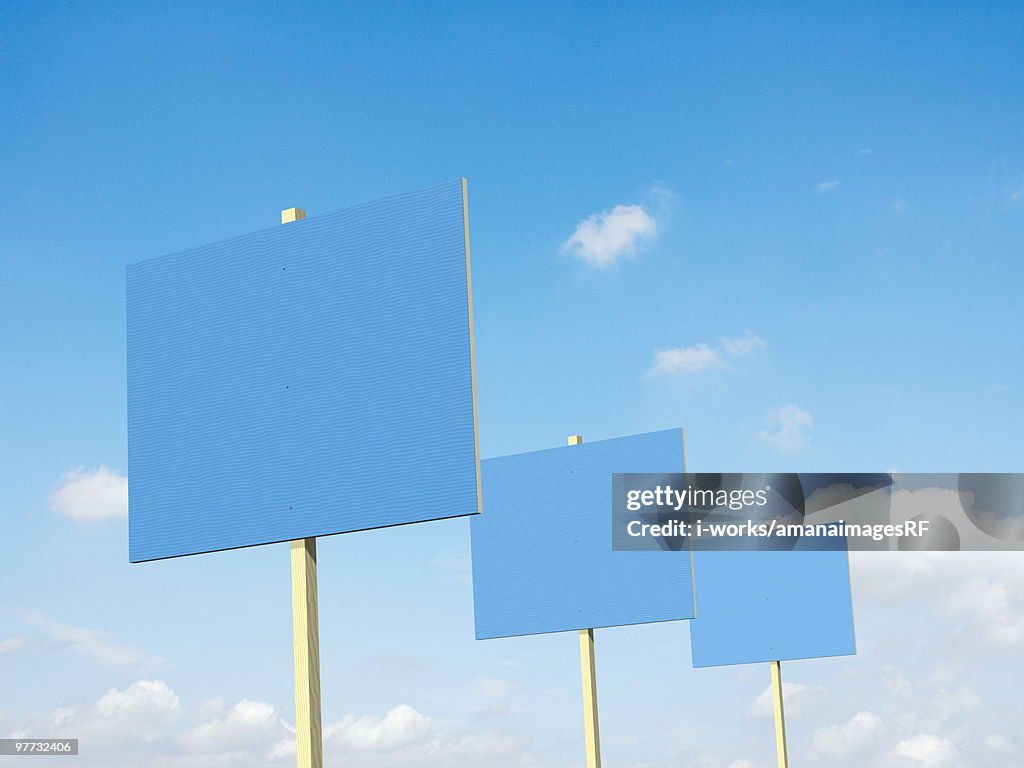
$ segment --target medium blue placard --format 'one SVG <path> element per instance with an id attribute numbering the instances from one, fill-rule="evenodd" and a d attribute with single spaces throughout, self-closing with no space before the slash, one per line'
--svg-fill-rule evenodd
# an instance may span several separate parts
<path id="1" fill-rule="evenodd" d="M 792 551 L 700 551 L 694 552 L 694 576 L 697 616 L 690 624 L 692 664 L 700 667 L 856 654 L 848 558 L 847 551 L 810 551 L 803 538 Z"/>
<path id="2" fill-rule="evenodd" d="M 472 514 L 480 509 L 472 356 L 468 229 L 464 179 L 419 192 L 390 197 L 127 267 L 129 558 L 134 562 Z"/>
<path id="3" fill-rule="evenodd" d="M 680 472 L 683 468 L 682 430 L 676 429 L 490 459 L 482 462 L 484 514 L 471 520 L 473 587 L 477 639 L 512 636 L 692 618 L 693 603 L 689 552 L 613 552 L 611 541 L 611 508 L 612 474 L 616 472 Z"/>

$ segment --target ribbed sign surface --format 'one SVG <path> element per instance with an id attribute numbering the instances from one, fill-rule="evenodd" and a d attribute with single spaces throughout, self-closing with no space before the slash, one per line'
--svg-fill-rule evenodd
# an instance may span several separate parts
<path id="1" fill-rule="evenodd" d="M 472 514 L 479 512 L 467 210 L 463 180 L 414 193 L 392 197 L 128 266 L 127 276 L 129 496 L 129 558 L 134 562 Z"/>
<path id="2" fill-rule="evenodd" d="M 484 514 L 471 519 L 472 560 L 476 637 L 482 639 L 691 618 L 694 614 L 689 552 L 613 552 L 611 526 L 612 473 L 620 472 L 681 472 L 683 468 L 682 430 L 675 429 L 483 460 Z"/>

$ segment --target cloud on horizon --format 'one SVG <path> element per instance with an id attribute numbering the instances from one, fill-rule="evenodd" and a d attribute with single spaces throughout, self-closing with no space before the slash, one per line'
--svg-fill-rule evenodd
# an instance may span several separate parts
<path id="1" fill-rule="evenodd" d="M 242 699 L 229 708 L 219 698 L 201 703 L 195 711 L 201 721 L 184 729 L 182 701 L 164 680 L 143 679 L 122 688 L 112 687 L 93 704 L 59 708 L 44 714 L 22 718 L 9 735 L 17 739 L 37 733 L 65 733 L 69 730 L 89 744 L 89 751 L 77 759 L 86 768 L 116 764 L 153 768 L 281 768 L 295 764 L 295 729 L 270 702 Z M 383 716 L 347 714 L 323 728 L 324 755 L 333 764 L 344 764 L 358 768 L 399 768 L 406 765 L 430 765 L 439 768 L 469 768 L 483 764 L 506 768 L 520 768 L 536 764 L 532 755 L 524 751 L 522 739 L 498 732 L 471 733 L 441 733 L 431 718 L 405 703 L 391 707 Z"/>

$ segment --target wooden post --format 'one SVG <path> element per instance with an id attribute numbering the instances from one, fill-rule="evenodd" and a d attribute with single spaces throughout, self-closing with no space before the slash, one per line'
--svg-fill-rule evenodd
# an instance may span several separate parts
<path id="1" fill-rule="evenodd" d="M 594 640 L 594 629 L 579 629 L 579 634 L 585 743 L 586 753 L 586 768 L 600 768 L 601 764 L 599 725 Z M 567 440 L 568 445 L 580 445 L 583 441 L 582 435 L 570 435 Z"/>
<path id="2" fill-rule="evenodd" d="M 294 672 L 296 719 L 296 768 L 323 768 L 318 613 L 316 537 L 290 541 L 293 627 Z M 306 212 L 298 208 L 281 210 L 281 223 L 285 224 L 306 218 Z"/>
<path id="3" fill-rule="evenodd" d="M 771 661 L 772 697 L 774 708 L 774 721 L 775 725 L 778 768 L 788 768 L 788 759 L 786 739 L 782 680 L 781 675 L 781 661 Z"/>
<path id="4" fill-rule="evenodd" d="M 322 746 L 317 583 L 316 554 L 316 538 L 291 541 L 291 554 L 294 666 L 295 672 L 296 744 L 297 768 L 323 768 Z"/>
<path id="5" fill-rule="evenodd" d="M 596 680 L 596 673 L 593 629 L 584 629 L 579 631 L 580 655 L 581 663 L 585 745 L 586 749 L 586 768 L 600 768 L 601 764 L 599 726 Z"/>

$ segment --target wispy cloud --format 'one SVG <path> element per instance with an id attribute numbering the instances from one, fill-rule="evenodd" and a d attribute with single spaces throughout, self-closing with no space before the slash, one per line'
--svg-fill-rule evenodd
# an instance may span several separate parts
<path id="1" fill-rule="evenodd" d="M 168 666 L 164 660 L 136 648 L 117 644 L 108 640 L 105 633 L 96 629 L 76 627 L 64 624 L 38 611 L 31 611 L 22 614 L 22 619 L 27 623 L 39 629 L 60 648 L 65 648 L 88 658 L 104 666 L 119 667 L 139 667 L 158 668 Z"/>
<path id="2" fill-rule="evenodd" d="M 832 192 L 839 188 L 840 184 L 839 180 L 832 180 L 828 181 L 822 181 L 817 183 L 815 187 L 816 191 L 821 194 Z"/>
<path id="3" fill-rule="evenodd" d="M 993 733 L 986 737 L 985 743 L 988 748 L 996 752 L 1008 753 L 1013 751 L 1013 744 L 1010 739 L 998 733 Z"/>
<path id="4" fill-rule="evenodd" d="M 31 733 L 72 732 L 90 744 L 91 748 L 108 759 L 112 753 L 132 751 L 160 737 L 167 725 L 176 721 L 180 713 L 180 700 L 163 680 L 140 680 L 123 689 L 111 688 L 95 704 L 77 707 L 63 707 L 48 714 L 27 719 L 12 735 L 16 738 L 23 737 Z"/>
<path id="5" fill-rule="evenodd" d="M 814 733 L 812 741 L 814 756 L 833 759 L 844 758 L 862 751 L 875 744 L 884 730 L 884 722 L 881 717 L 871 711 L 860 711 L 848 721 L 844 723 L 822 727 Z"/>
<path id="6" fill-rule="evenodd" d="M 1024 648 L 1024 603 L 1020 596 L 1019 587 L 1004 582 L 1000 583 L 983 577 L 967 578 L 953 589 L 947 600 L 947 609 L 951 614 L 967 617 L 978 630 L 978 635 L 997 647 Z"/>
<path id="7" fill-rule="evenodd" d="M 943 768 L 957 764 L 959 756 L 957 748 L 950 739 L 930 734 L 922 733 L 898 742 L 889 753 L 887 765 L 915 767 Z"/>
<path id="8" fill-rule="evenodd" d="M 793 682 L 783 682 L 783 694 L 786 713 L 796 717 L 800 715 L 805 708 L 813 704 L 822 690 L 822 686 L 809 685 Z M 768 718 L 773 716 L 774 710 L 772 699 L 773 690 L 770 684 L 754 701 L 749 711 L 750 716 L 761 718 Z"/>
<path id="9" fill-rule="evenodd" d="M 27 638 L 20 636 L 13 636 L 0 641 L 0 656 L 11 654 L 23 648 L 28 643 Z"/>
<path id="10" fill-rule="evenodd" d="M 902 213 L 910 210 L 910 206 L 905 199 L 901 198 L 895 198 L 890 203 L 892 210 L 893 210 L 899 213 Z"/>
<path id="11" fill-rule="evenodd" d="M 741 336 L 730 338 L 723 338 L 721 341 L 722 346 L 727 353 L 733 356 L 742 356 L 750 353 L 757 349 L 765 347 L 766 343 L 757 334 L 747 329 Z"/>
<path id="12" fill-rule="evenodd" d="M 486 677 L 479 677 L 475 679 L 475 686 L 479 695 L 489 699 L 501 699 L 506 697 L 511 687 L 511 683 L 507 680 L 502 678 Z"/>
<path id="13" fill-rule="evenodd" d="M 810 412 L 796 405 L 787 405 L 768 414 L 766 418 L 766 427 L 759 433 L 760 437 L 778 450 L 785 452 L 798 450 L 806 446 L 808 439 L 808 434 L 814 424 L 813 416 Z"/>
<path id="14" fill-rule="evenodd" d="M 743 356 L 766 346 L 764 340 L 750 330 L 746 330 L 741 336 L 720 339 L 720 349 L 713 348 L 705 342 L 699 342 L 694 345 L 656 350 L 654 363 L 647 375 L 682 373 L 694 373 L 725 366 L 725 355 L 736 357 Z"/>
<path id="15" fill-rule="evenodd" d="M 654 366 L 649 370 L 648 375 L 667 374 L 683 372 L 690 373 L 722 366 L 723 362 L 720 354 L 705 343 L 701 342 L 691 346 L 665 349 L 656 351 Z"/>
<path id="16" fill-rule="evenodd" d="M 104 466 L 100 466 L 95 472 L 89 472 L 80 467 L 72 470 L 61 476 L 50 496 L 51 503 L 54 510 L 73 520 L 83 522 L 92 522 L 127 517 L 128 493 L 127 477 Z"/>
<path id="17" fill-rule="evenodd" d="M 657 238 L 657 222 L 643 205 L 617 205 L 611 209 L 590 216 L 579 223 L 574 232 L 563 244 L 562 250 L 579 258 L 591 267 L 608 268 L 616 264 L 621 258 L 633 256 Z"/>

